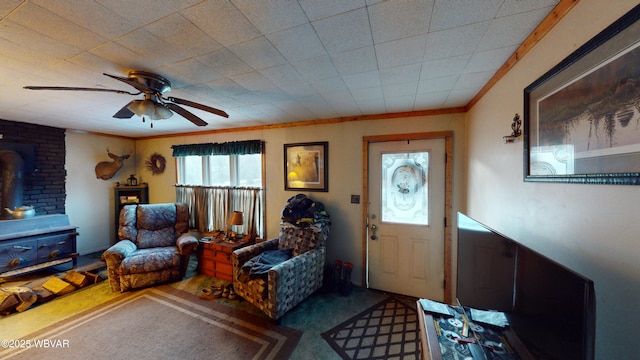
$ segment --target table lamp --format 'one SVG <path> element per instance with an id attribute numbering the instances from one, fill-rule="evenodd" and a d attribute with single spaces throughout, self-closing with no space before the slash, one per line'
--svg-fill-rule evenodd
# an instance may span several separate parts
<path id="1" fill-rule="evenodd" d="M 229 233 L 229 237 L 233 239 L 235 239 L 235 238 L 237 234 L 234 230 L 233 228 L 234 226 L 243 225 L 243 212 L 239 211 L 234 211 L 230 217 L 228 223 L 230 226 L 231 230 Z"/>

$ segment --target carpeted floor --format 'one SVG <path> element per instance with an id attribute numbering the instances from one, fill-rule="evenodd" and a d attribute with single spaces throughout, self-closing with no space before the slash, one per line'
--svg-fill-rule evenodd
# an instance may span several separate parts
<path id="1" fill-rule="evenodd" d="M 166 285 L 123 294 L 116 298 L 27 336 L 20 342 L 6 346 L 4 351 L 0 351 L 0 359 L 18 358 L 41 359 L 61 358 L 68 359 L 178 359 L 285 359 L 290 356 L 301 336 L 301 331 L 277 325 L 269 321 L 217 303 L 200 299 L 194 295 Z"/>
<path id="2" fill-rule="evenodd" d="M 334 292 L 319 292 L 311 296 L 286 314 L 281 320 L 280 325 L 299 330 L 303 333 L 289 360 L 299 360 L 321 359 L 326 360 L 338 360 L 343 358 L 323 339 L 322 334 L 335 327 L 388 297 L 385 293 L 355 286 L 349 296 L 343 296 Z M 71 318 L 95 306 L 112 300 L 122 295 L 110 291 L 108 284 L 104 282 L 61 297 L 49 303 L 37 306 L 22 313 L 16 313 L 0 319 L 0 339 L 18 339 L 64 320 Z M 203 287 L 225 283 L 221 280 L 197 274 L 197 261 L 194 255 L 184 280 L 169 285 L 174 288 L 197 296 Z M 265 315 L 247 301 L 221 298 L 207 301 L 252 314 L 261 319 L 268 319 Z M 101 341 L 88 334 L 86 341 Z M 200 340 L 207 337 L 206 332 L 198 335 Z"/>
<path id="3" fill-rule="evenodd" d="M 420 342 L 416 310 L 396 297 L 391 296 L 321 335 L 344 360 L 366 359 L 420 359 Z"/>

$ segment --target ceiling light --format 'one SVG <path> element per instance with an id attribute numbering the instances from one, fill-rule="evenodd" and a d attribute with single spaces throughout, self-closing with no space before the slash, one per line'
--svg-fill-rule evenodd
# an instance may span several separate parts
<path id="1" fill-rule="evenodd" d="M 162 104 L 160 103 L 156 103 L 155 105 L 155 109 L 154 113 L 150 115 L 150 119 L 153 120 L 159 120 L 166 119 L 170 118 L 173 114 L 172 111 L 167 108 Z"/>
<path id="2" fill-rule="evenodd" d="M 143 100 L 134 100 L 126 107 L 135 114 L 139 116 L 150 115 L 154 114 L 155 110 L 155 105 L 153 101 L 148 99 Z"/>

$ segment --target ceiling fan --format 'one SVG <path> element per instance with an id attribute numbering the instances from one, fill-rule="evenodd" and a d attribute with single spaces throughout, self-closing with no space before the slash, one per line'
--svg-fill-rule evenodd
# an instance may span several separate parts
<path id="1" fill-rule="evenodd" d="M 121 90 L 111 89 L 76 87 L 44 86 L 25 86 L 24 89 L 35 90 L 60 90 L 83 91 L 113 92 L 121 94 L 135 95 L 144 94 L 144 100 L 137 99 L 130 102 L 113 115 L 114 118 L 130 118 L 135 115 L 142 116 L 144 122 L 144 116 L 148 116 L 152 120 L 166 119 L 172 116 L 174 111 L 198 126 L 205 126 L 208 124 L 199 117 L 178 105 L 183 105 L 195 108 L 227 118 L 230 116 L 225 112 L 209 106 L 187 100 L 163 95 L 171 90 L 171 85 L 170 81 L 159 75 L 144 71 L 130 71 L 127 77 L 123 77 L 104 73 L 102 74 L 123 82 L 140 91 L 136 93 Z"/>

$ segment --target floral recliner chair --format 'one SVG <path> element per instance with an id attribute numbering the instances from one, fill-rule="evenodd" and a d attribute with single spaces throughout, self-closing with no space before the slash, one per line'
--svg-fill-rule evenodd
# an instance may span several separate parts
<path id="1" fill-rule="evenodd" d="M 308 219 L 312 224 L 305 222 L 298 225 L 284 221 L 281 224 L 279 237 L 239 249 L 232 253 L 233 279 L 234 292 L 257 307 L 272 319 L 278 320 L 287 312 L 323 286 L 324 269 L 326 260 L 326 241 L 329 235 L 330 225 L 328 215 L 319 222 L 317 218 Z M 246 264 L 271 251 L 282 251 L 288 253 L 291 257 L 270 267 L 264 274 L 257 276 L 247 276 Z"/>
<path id="2" fill-rule="evenodd" d="M 190 254 L 197 249 L 198 240 L 188 233 L 189 213 L 187 206 L 181 203 L 168 203 L 164 204 L 125 205 L 120 214 L 118 235 L 120 240 L 102 254 L 102 259 L 106 262 L 109 282 L 112 291 L 124 291 L 182 279 L 185 274 L 188 265 Z"/>

